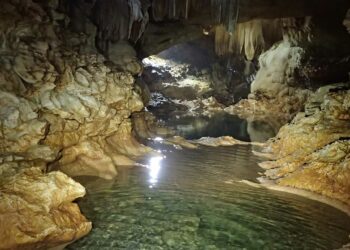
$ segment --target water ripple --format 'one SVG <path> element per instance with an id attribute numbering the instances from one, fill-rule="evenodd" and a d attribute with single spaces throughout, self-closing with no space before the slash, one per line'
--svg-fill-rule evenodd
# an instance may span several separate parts
<path id="1" fill-rule="evenodd" d="M 157 166 L 156 182 L 150 185 L 150 168 L 138 168 L 121 170 L 116 182 L 90 178 L 80 180 L 87 188 L 89 194 L 79 202 L 84 213 L 93 223 L 93 230 L 88 236 L 70 245 L 68 249 L 190 249 L 334 249 L 347 242 L 350 229 L 350 220 L 346 215 L 324 204 L 293 195 L 249 186 L 238 181 L 244 179 L 255 180 L 259 169 L 256 162 L 260 159 L 251 153 L 251 146 L 240 145 L 235 147 L 212 148 L 204 147 L 198 150 L 187 150 L 170 152 Z"/>

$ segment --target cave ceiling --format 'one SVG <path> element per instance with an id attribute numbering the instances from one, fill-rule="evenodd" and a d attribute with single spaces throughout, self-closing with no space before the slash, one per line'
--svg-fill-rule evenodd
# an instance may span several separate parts
<path id="1" fill-rule="evenodd" d="M 277 0 L 178 0 L 114 0 L 110 1 L 98 0 L 60 0 L 61 11 L 70 15 L 70 27 L 75 31 L 88 33 L 91 26 L 86 24 L 93 24 L 96 28 L 95 40 L 97 49 L 108 57 L 108 53 L 111 45 L 120 41 L 127 41 L 137 52 L 138 57 L 141 58 L 158 53 L 178 43 L 196 39 L 203 36 L 203 30 L 215 32 L 215 27 L 222 25 L 228 34 L 235 34 L 240 29 L 236 27 L 242 24 L 241 29 L 247 29 L 264 30 L 257 35 L 255 31 L 256 40 L 262 39 L 258 36 L 265 36 L 264 41 L 256 42 L 253 51 L 249 48 L 244 48 L 244 43 L 232 46 L 230 41 L 226 41 L 222 54 L 229 53 L 235 50 L 242 51 L 248 51 L 247 58 L 249 59 L 259 52 L 259 48 L 266 44 L 272 44 L 283 36 L 275 33 L 270 37 L 270 31 L 264 33 L 267 27 L 277 28 L 275 19 L 283 20 L 279 23 L 281 28 L 285 25 L 283 19 L 290 18 L 300 19 L 305 24 L 303 18 L 311 17 L 324 29 L 332 30 L 335 22 L 340 25 L 350 7 L 350 1 L 344 0 L 329 1 L 325 0 L 297 0 L 293 1 Z M 257 20 L 264 20 L 264 24 L 250 25 Z M 225 34 L 221 32 L 222 40 L 226 39 Z M 243 36 L 241 31 L 238 35 Z M 261 51 L 267 49 L 262 47 Z"/>

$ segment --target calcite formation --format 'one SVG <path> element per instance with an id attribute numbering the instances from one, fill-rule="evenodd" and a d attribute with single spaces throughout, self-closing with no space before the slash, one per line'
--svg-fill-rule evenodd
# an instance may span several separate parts
<path id="1" fill-rule="evenodd" d="M 62 173 L 56 171 L 43 176 L 40 170 L 58 169 L 70 175 L 91 175 L 109 179 L 117 175 L 117 166 L 135 164 L 133 160 L 151 150 L 138 143 L 132 135 L 131 113 L 143 109 L 143 103 L 141 98 L 134 88 L 134 78 L 130 73 L 120 72 L 114 65 L 107 66 L 106 59 L 91 47 L 91 36 L 83 33 L 73 33 L 63 26 L 68 20 L 64 14 L 57 12 L 57 1 L 1 1 L 0 20 L 0 128 L 0 197 L 1 220 L 0 235 L 0 248 L 45 248 L 65 243 L 85 235 L 92 226 L 81 214 L 78 207 L 72 201 L 85 194 L 84 188 Z"/>
<path id="2" fill-rule="evenodd" d="M 46 249 L 75 240 L 87 234 L 91 229 L 91 223 L 81 214 L 78 205 L 71 202 L 76 199 L 85 195 L 85 188 L 61 172 L 52 172 L 48 174 L 43 174 L 39 168 L 29 168 L 10 175 L 0 180 L 0 249 Z"/>
<path id="3" fill-rule="evenodd" d="M 191 0 L 123 1 L 104 1 L 10 0 L 0 2 L 0 207 L 0 249 L 50 248 L 74 240 L 87 234 L 92 225 L 83 217 L 74 201 L 85 194 L 84 188 L 67 176 L 88 175 L 111 179 L 117 175 L 117 166 L 133 165 L 138 157 L 150 152 L 150 148 L 142 145 L 135 139 L 131 118 L 132 114 L 143 110 L 143 103 L 139 90 L 135 87 L 133 75 L 141 74 L 142 69 L 133 43 L 139 42 L 141 52 L 146 40 L 140 40 L 150 19 L 149 13 L 153 13 L 155 21 L 190 19 L 189 15 L 199 14 L 198 22 L 192 18 L 193 26 L 176 22 L 177 31 L 182 30 L 183 38 L 189 39 L 187 28 L 194 34 L 201 33 L 198 23 L 207 23 L 201 15 L 207 14 L 203 4 L 210 6 L 208 1 Z M 349 204 L 348 145 L 349 96 L 348 89 L 327 94 L 319 110 L 313 106 L 307 112 L 316 112 L 297 116 L 292 124 L 282 129 L 277 140 L 269 142 L 271 151 L 276 157 L 276 161 L 265 165 L 273 168 L 266 174 L 271 178 L 277 178 L 280 184 L 307 189 L 340 199 Z M 254 96 L 264 99 L 266 110 L 273 105 L 282 102 L 284 106 L 275 106 L 276 111 L 292 114 L 298 111 L 305 98 L 305 93 L 290 87 L 290 82 L 295 79 L 291 75 L 299 64 L 302 50 L 293 43 L 300 38 L 293 33 L 288 35 L 293 44 L 289 46 L 284 42 L 261 58 L 261 70 L 253 86 Z M 268 42 L 265 37 L 280 37 L 280 31 L 270 34 L 259 21 L 246 22 L 237 27 L 238 1 L 230 0 L 227 9 L 218 16 L 217 24 L 223 24 L 216 41 L 223 46 L 229 41 L 227 32 L 238 34 L 241 40 L 235 46 L 251 60 Z M 169 45 L 179 33 L 173 31 L 168 24 L 155 32 L 159 42 Z M 139 137 L 146 138 L 157 131 L 146 131 L 151 125 L 151 119 L 144 123 L 134 117 L 134 124 L 139 130 Z M 220 108 L 213 99 L 205 99 L 201 104 L 215 109 Z M 227 138 L 211 144 L 234 144 L 238 142 Z M 276 62 L 273 73 L 263 65 Z M 214 5 L 223 7 L 226 1 L 211 1 Z M 220 55 L 232 49 L 225 47 Z M 165 29 L 169 32 L 165 36 L 160 31 Z M 61 172 L 49 172 L 54 169 Z"/>
<path id="4" fill-rule="evenodd" d="M 263 168 L 267 169 L 266 173 L 266 177 L 273 180 L 278 184 L 312 191 L 343 202 L 350 206 L 350 163 L 349 159 L 350 147 L 350 91 L 340 87 L 324 87 L 311 96 L 306 105 L 305 112 L 298 114 L 291 123 L 282 127 L 277 136 L 273 139 L 269 141 L 265 151 L 273 155 L 273 160 L 260 164 Z"/>
<path id="5" fill-rule="evenodd" d="M 261 120 L 270 123 L 272 127 L 279 127 L 292 119 L 297 113 L 303 109 L 304 104 L 311 92 L 310 91 L 297 86 L 297 78 L 295 73 L 301 66 L 301 61 L 305 53 L 302 48 L 294 45 L 288 40 L 276 44 L 260 56 L 259 61 L 259 69 L 254 80 L 251 85 L 251 93 L 247 99 L 241 100 L 238 104 L 229 107 L 225 109 L 227 112 L 237 114 L 242 117 L 248 119 L 254 117 L 255 120 Z"/>
<path id="6" fill-rule="evenodd" d="M 7 55 L 2 57 L 0 93 L 1 98 L 0 117 L 0 123 L 2 128 L 0 152 L 5 161 L 20 165 L 46 165 L 53 162 L 58 163 L 65 172 L 96 175 L 106 178 L 111 178 L 116 175 L 115 165 L 132 165 L 132 160 L 128 156 L 138 156 L 149 150 L 129 139 L 130 145 L 121 147 L 120 141 L 131 137 L 131 122 L 129 118 L 132 112 L 141 110 L 144 106 L 141 99 L 134 89 L 134 78 L 128 73 L 119 72 L 115 69 L 104 64 L 105 59 L 101 54 L 82 53 L 87 37 L 82 34 L 78 37 L 71 33 L 65 31 L 57 24 L 63 17 L 56 15 L 61 19 L 56 20 L 51 17 L 37 4 L 31 3 L 22 8 L 14 2 L 5 4 L 2 9 L 1 22 L 7 25 L 1 26 L 2 38 L 2 52 Z M 107 168 L 100 173 L 97 166 Z"/>
<path id="7" fill-rule="evenodd" d="M 230 33 L 224 25 L 220 25 L 216 26 L 215 31 L 215 47 L 217 55 L 225 55 L 235 53 L 239 54 L 241 53 L 245 55 L 248 60 L 253 60 L 255 56 L 266 50 L 268 48 L 274 43 L 282 39 L 282 20 L 278 19 L 255 19 L 253 20 L 237 24 L 233 32 Z"/>

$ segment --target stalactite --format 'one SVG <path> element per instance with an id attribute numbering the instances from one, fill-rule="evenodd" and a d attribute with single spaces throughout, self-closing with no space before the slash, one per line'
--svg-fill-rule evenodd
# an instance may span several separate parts
<path id="1" fill-rule="evenodd" d="M 218 25 L 215 30 L 215 46 L 216 54 L 220 56 L 222 56 L 228 54 L 230 38 L 230 36 L 223 25 Z"/>
<path id="2" fill-rule="evenodd" d="M 111 1 L 97 1 L 93 14 L 94 20 L 97 25 L 99 29 L 99 37 L 104 40 L 111 40 L 115 41 L 124 40 L 128 39 L 129 35 L 129 5 L 127 1 L 121 0 L 115 0 Z M 119 10 L 120 15 L 115 15 L 115 10 Z"/>
<path id="3" fill-rule="evenodd" d="M 137 20 L 134 20 L 134 21 L 130 23 L 132 28 L 130 33 L 129 34 L 129 40 L 130 40 L 136 43 L 141 37 L 145 30 L 147 25 L 149 22 L 149 15 L 148 10 L 150 6 L 150 4 L 149 0 L 141 0 L 140 2 L 141 4 L 140 9 L 142 16 L 142 17 Z"/>
<path id="4" fill-rule="evenodd" d="M 141 22 L 144 16 L 142 12 L 141 3 L 139 0 L 128 0 L 128 2 L 130 10 L 129 30 L 128 33 L 128 39 L 130 39 L 131 35 L 131 33 L 134 22 Z M 138 35 L 137 37 L 139 37 Z"/>
<path id="5" fill-rule="evenodd" d="M 176 0 L 172 0 L 172 7 L 173 13 L 173 17 L 176 17 Z"/>
<path id="6" fill-rule="evenodd" d="M 165 13 L 166 7 L 166 0 L 153 0 L 152 2 L 152 6 L 151 8 L 152 12 L 152 16 L 155 21 L 160 21 L 164 19 L 166 15 Z"/>
<path id="7" fill-rule="evenodd" d="M 153 19 L 156 21 L 161 21 L 166 19 L 173 20 L 188 19 L 190 10 L 193 6 L 194 0 L 153 0 L 152 3 L 152 9 Z"/>
<path id="8" fill-rule="evenodd" d="M 130 40 L 136 42 L 141 36 L 149 20 L 148 12 L 149 0 L 114 0 L 108 1 L 100 0 L 95 3 L 92 15 L 92 18 L 98 28 L 98 47 L 103 51 L 108 51 L 107 45 L 109 41 L 115 42 L 123 40 Z M 118 11 L 119 15 L 115 15 L 116 11 Z"/>
<path id="9" fill-rule="evenodd" d="M 236 26 L 238 18 L 239 12 L 239 0 L 231 0 L 230 2 L 229 15 L 228 26 L 228 30 L 230 33 L 234 32 L 234 30 Z"/>
<path id="10" fill-rule="evenodd" d="M 220 0 L 211 0 L 212 16 L 214 22 L 218 24 L 221 22 L 222 11 L 221 6 L 222 8 L 222 1 Z"/>
<path id="11" fill-rule="evenodd" d="M 188 19 L 189 9 L 189 0 L 184 0 L 186 1 L 185 14 L 185 18 Z"/>
<path id="12" fill-rule="evenodd" d="M 232 33 L 234 30 L 237 22 L 239 11 L 239 0 L 211 0 L 212 18 L 214 23 L 218 24 L 222 24 L 227 28 L 228 32 Z"/>
<path id="13" fill-rule="evenodd" d="M 271 46 L 276 41 L 282 40 L 282 27 L 283 22 L 281 19 L 269 20 L 253 20 L 248 22 L 242 23 L 237 24 L 233 32 L 229 32 L 227 27 L 222 24 L 217 26 L 215 30 L 215 41 L 216 53 L 220 56 L 235 53 L 239 54 L 244 53 L 248 60 L 252 60 L 256 54 L 263 52 L 266 48 Z"/>

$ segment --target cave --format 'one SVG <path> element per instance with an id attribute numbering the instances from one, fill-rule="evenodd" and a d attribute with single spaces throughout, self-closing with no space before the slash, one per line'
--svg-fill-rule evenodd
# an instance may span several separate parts
<path id="1" fill-rule="evenodd" d="M 208 249 L 350 249 L 350 2 L 346 0 L 90 0 L 0 0 L 0 159 L 0 249 Z"/>

